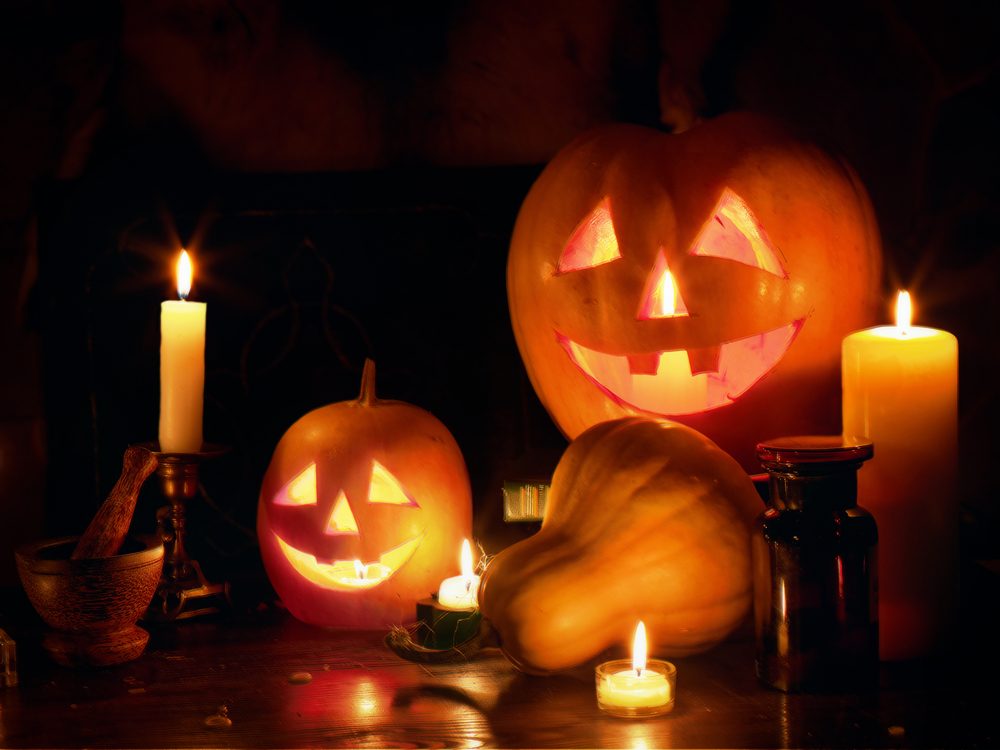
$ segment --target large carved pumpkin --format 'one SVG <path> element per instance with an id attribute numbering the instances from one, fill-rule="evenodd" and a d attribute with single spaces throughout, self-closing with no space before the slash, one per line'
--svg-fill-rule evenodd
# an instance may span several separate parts
<path id="1" fill-rule="evenodd" d="M 271 582 L 291 613 L 307 623 L 348 628 L 381 628 L 413 618 L 416 601 L 436 590 L 442 579 L 454 573 L 454 554 L 471 530 L 471 493 L 466 468 L 460 450 L 448 430 L 429 412 L 404 402 L 376 399 L 374 389 L 374 363 L 366 361 L 360 398 L 317 408 L 294 423 L 278 443 L 263 481 L 258 506 L 257 529 L 263 560 Z"/>
<path id="2" fill-rule="evenodd" d="M 606 126 L 584 135 L 557 155 L 530 190 L 517 219 L 508 262 L 508 298 L 515 337 L 535 391 L 562 431 L 571 438 L 595 423 L 627 415 L 669 416 L 704 432 L 748 468 L 756 471 L 755 442 L 772 435 L 839 431 L 839 355 L 843 335 L 872 324 L 876 309 L 881 257 L 877 230 L 866 192 L 849 167 L 761 116 L 738 113 L 722 116 L 677 136 L 629 125 Z"/>
<path id="3" fill-rule="evenodd" d="M 678 422 L 633 417 L 602 423 L 584 432 L 567 448 L 554 473 L 540 532 L 501 551 L 484 570 L 478 595 L 481 611 L 498 635 L 501 648 L 516 666 L 530 672 L 552 672 L 576 666 L 611 646 L 630 642 L 637 621 L 644 621 L 658 655 L 684 655 L 704 650 L 728 635 L 748 614 L 751 598 L 750 524 L 763 507 L 743 469 L 706 437 Z"/>

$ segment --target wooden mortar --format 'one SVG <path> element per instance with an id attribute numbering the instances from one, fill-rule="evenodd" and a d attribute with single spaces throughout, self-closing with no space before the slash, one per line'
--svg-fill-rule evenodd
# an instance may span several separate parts
<path id="1" fill-rule="evenodd" d="M 99 558 L 69 559 L 79 539 L 73 536 L 21 545 L 15 553 L 20 579 L 34 608 L 52 630 L 45 635 L 42 644 L 53 660 L 64 666 L 103 666 L 122 663 L 136 658 L 143 652 L 150 634 L 135 624 L 147 607 L 158 585 L 163 564 L 164 548 L 159 537 L 146 536 L 127 539 L 119 554 Z"/>

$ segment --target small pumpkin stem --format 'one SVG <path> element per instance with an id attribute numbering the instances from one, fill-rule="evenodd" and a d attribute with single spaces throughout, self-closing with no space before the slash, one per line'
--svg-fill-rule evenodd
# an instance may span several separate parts
<path id="1" fill-rule="evenodd" d="M 450 663 L 466 661 L 485 648 L 495 647 L 499 645 L 496 632 L 488 620 L 482 619 L 478 633 L 468 640 L 449 649 L 431 649 L 423 647 L 413 640 L 410 631 L 401 626 L 393 626 L 384 639 L 386 646 L 400 657 L 409 661 L 420 663 Z"/>
<path id="2" fill-rule="evenodd" d="M 366 358 L 363 369 L 360 392 L 358 399 L 359 403 L 365 406 L 370 406 L 376 401 L 375 386 L 375 363 L 371 358 Z"/>

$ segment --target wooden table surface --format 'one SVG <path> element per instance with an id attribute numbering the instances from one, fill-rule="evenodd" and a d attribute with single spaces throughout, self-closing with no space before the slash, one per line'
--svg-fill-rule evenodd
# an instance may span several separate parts
<path id="1" fill-rule="evenodd" d="M 656 719 L 637 721 L 607 717 L 596 708 L 592 665 L 555 677 L 532 677 L 518 673 L 494 650 L 461 664 L 424 666 L 403 661 L 383 646 L 381 632 L 334 632 L 301 624 L 282 611 L 271 611 L 156 627 L 147 653 L 132 663 L 107 669 L 75 670 L 56 667 L 43 656 L 30 621 L 14 624 L 20 639 L 20 685 L 0 690 L 0 747 L 488 747 L 996 747 L 1000 740 L 993 717 L 998 710 L 996 649 L 984 652 L 969 639 L 961 657 L 942 663 L 883 667 L 882 688 L 861 694 L 788 695 L 762 687 L 753 674 L 753 645 L 746 631 L 707 654 L 678 660 L 678 698 L 674 713 Z M 230 728 L 213 728 L 205 723 L 223 707 L 232 722 Z M 291 677 L 305 671 L 312 677 L 307 683 Z"/>

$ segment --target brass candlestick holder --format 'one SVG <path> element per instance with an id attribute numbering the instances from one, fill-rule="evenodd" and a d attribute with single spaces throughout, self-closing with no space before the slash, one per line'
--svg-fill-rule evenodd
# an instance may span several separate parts
<path id="1" fill-rule="evenodd" d="M 156 472 L 160 480 L 162 493 L 168 504 L 157 512 L 158 530 L 165 546 L 163 570 L 159 585 L 145 615 L 147 620 L 164 622 L 190 618 L 219 612 L 230 604 L 229 582 L 213 583 L 206 578 L 199 563 L 188 555 L 185 546 L 185 538 L 187 531 L 186 504 L 198 495 L 200 465 L 205 461 L 219 457 L 229 450 L 223 446 L 205 443 L 201 451 L 191 453 L 161 452 L 155 442 L 142 445 L 156 454 L 159 462 Z"/>

